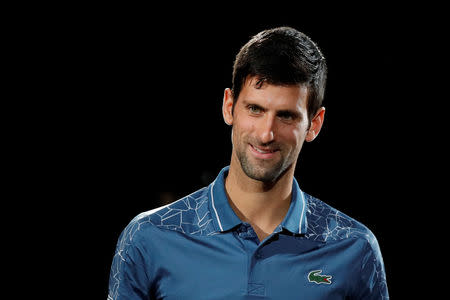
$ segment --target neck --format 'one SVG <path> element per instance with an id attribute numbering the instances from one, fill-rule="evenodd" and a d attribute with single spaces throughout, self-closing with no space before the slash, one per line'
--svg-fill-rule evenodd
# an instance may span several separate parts
<path id="1" fill-rule="evenodd" d="M 295 166 L 293 165 L 274 182 L 266 183 L 250 178 L 244 173 L 238 160 L 232 154 L 232 159 L 225 186 L 230 205 L 241 220 L 250 223 L 259 234 L 260 239 L 270 234 L 282 221 L 287 213 L 290 205 L 292 190 L 292 185 Z"/>

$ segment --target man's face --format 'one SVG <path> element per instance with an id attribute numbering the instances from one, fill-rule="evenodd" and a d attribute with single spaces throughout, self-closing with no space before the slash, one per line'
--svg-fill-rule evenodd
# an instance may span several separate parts
<path id="1" fill-rule="evenodd" d="M 233 126 L 232 131 L 233 153 L 238 160 L 245 174 L 253 179 L 265 182 L 271 182 L 275 181 L 290 168 L 294 168 L 301 149 L 308 132 L 307 103 L 307 88 L 300 85 L 282 86 L 264 83 L 259 89 L 255 84 L 257 79 L 251 78 L 244 85 L 234 108 L 231 121 Z"/>

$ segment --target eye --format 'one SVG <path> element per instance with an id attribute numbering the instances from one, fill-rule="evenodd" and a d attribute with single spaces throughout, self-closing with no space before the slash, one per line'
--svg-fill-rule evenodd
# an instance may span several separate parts
<path id="1" fill-rule="evenodd" d="M 294 115 L 288 112 L 280 112 L 278 115 L 279 118 L 283 120 L 290 121 L 294 119 L 295 117 Z"/>
<path id="2" fill-rule="evenodd" d="M 251 114 L 258 114 L 262 113 L 262 108 L 256 105 L 248 105 L 248 109 Z"/>

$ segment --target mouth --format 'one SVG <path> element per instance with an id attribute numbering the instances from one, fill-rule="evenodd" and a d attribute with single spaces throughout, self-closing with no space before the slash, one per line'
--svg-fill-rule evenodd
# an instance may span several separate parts
<path id="1" fill-rule="evenodd" d="M 254 156 L 261 159 L 270 159 L 276 156 L 279 151 L 279 149 L 264 147 L 258 147 L 251 144 L 249 144 L 250 146 L 250 148 Z"/>

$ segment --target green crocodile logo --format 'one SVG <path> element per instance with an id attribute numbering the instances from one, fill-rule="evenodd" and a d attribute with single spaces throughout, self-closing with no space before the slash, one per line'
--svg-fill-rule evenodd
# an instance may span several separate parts
<path id="1" fill-rule="evenodd" d="M 316 284 L 320 284 L 322 283 L 327 284 L 331 284 L 331 280 L 329 280 L 333 277 L 329 275 L 321 275 L 319 274 L 323 271 L 321 270 L 313 270 L 315 271 L 311 271 L 308 275 L 308 280 L 311 282 L 315 282 Z"/>

